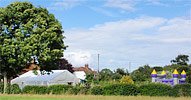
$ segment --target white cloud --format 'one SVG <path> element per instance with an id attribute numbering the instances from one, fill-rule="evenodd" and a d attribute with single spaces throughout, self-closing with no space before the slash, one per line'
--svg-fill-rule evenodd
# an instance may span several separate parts
<path id="1" fill-rule="evenodd" d="M 65 54 L 65 56 L 69 62 L 76 66 L 84 66 L 84 64 L 87 64 L 91 62 L 91 53 L 87 51 L 78 51 L 74 52 L 70 52 Z"/>
<path id="2" fill-rule="evenodd" d="M 163 3 L 162 0 L 147 0 L 147 4 L 150 5 L 163 6 L 167 6 L 165 7 L 170 6 L 166 3 Z"/>
<path id="3" fill-rule="evenodd" d="M 55 0 L 51 7 L 47 7 L 50 9 L 56 9 L 54 10 L 59 9 L 70 9 L 74 7 L 78 6 L 86 0 Z"/>
<path id="4" fill-rule="evenodd" d="M 157 17 L 139 17 L 139 18 L 123 20 L 112 22 L 108 22 L 103 24 L 97 25 L 91 28 L 87 29 L 75 29 L 65 30 L 65 34 L 67 38 L 65 43 L 70 46 L 66 52 L 66 54 L 73 52 L 73 53 L 77 53 L 84 54 L 89 57 L 87 58 L 87 62 L 91 65 L 96 69 L 97 63 L 97 54 L 100 53 L 100 65 L 103 69 L 103 67 L 109 67 L 114 70 L 116 67 L 124 67 L 128 68 L 128 64 L 131 60 L 133 68 L 130 69 L 134 69 L 141 65 L 147 64 L 156 65 L 160 65 L 169 64 L 170 60 L 171 60 L 177 55 L 181 53 L 190 54 L 191 48 L 190 49 L 191 39 L 191 21 L 181 18 L 168 19 Z M 79 63 L 83 65 L 81 62 L 85 63 L 81 60 L 74 60 L 76 65 Z"/>
<path id="5" fill-rule="evenodd" d="M 114 17 L 115 15 L 109 11 L 105 9 L 98 7 L 92 7 L 90 6 L 89 8 L 96 12 L 100 13 L 107 16 Z"/>
<path id="6" fill-rule="evenodd" d="M 143 1 L 137 0 L 106 0 L 106 3 L 103 5 L 106 7 L 117 8 L 123 10 L 120 12 L 124 13 L 123 12 L 129 11 L 127 12 L 131 11 L 129 12 L 137 10 L 137 5 L 141 3 L 144 4 L 148 5 L 161 6 L 166 6 L 166 7 L 170 5 L 166 3 L 164 3 L 160 0 L 147 0 Z"/>
<path id="7" fill-rule="evenodd" d="M 135 7 L 134 7 L 136 3 L 135 0 L 106 0 L 106 2 L 104 6 L 109 7 L 117 8 L 122 9 L 128 11 L 134 11 L 135 9 Z"/>

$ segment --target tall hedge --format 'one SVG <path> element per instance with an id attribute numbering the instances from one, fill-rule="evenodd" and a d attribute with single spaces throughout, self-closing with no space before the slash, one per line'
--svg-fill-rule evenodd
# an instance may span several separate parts
<path id="1" fill-rule="evenodd" d="M 25 86 L 22 91 L 22 93 L 27 94 L 48 94 L 48 88 L 45 86 Z"/>
<path id="2" fill-rule="evenodd" d="M 49 93 L 52 94 L 64 94 L 71 88 L 73 87 L 69 85 L 52 85 L 48 87 Z"/>
<path id="3" fill-rule="evenodd" d="M 85 94 L 100 95 L 115 95 L 134 96 L 138 95 L 151 96 L 191 96 L 191 84 L 185 84 L 172 86 L 164 84 L 158 84 L 160 83 L 154 84 L 156 83 L 151 83 L 149 84 L 142 85 L 138 87 L 136 85 L 132 84 L 108 84 L 104 86 L 94 86 L 90 88 L 91 87 L 82 86 L 78 85 L 74 86 L 64 85 L 53 85 L 48 87 L 44 86 L 25 86 L 21 91 L 18 85 L 15 84 L 11 85 L 9 84 L 7 89 L 7 93 L 14 94 L 24 93 L 25 94 L 67 94 L 65 93 L 77 95 L 78 94 L 82 94 L 87 95 Z M 0 93 L 3 93 L 3 84 L 0 83 Z"/>
<path id="4" fill-rule="evenodd" d="M 78 94 L 84 94 L 85 95 L 90 94 L 90 87 L 85 86 L 81 86 L 80 88 L 80 92 L 79 90 Z"/>
<path id="5" fill-rule="evenodd" d="M 149 84 L 143 85 L 139 87 L 140 94 L 146 96 L 172 96 L 174 93 L 173 88 L 169 85 L 156 83 L 153 83 Z"/>
<path id="6" fill-rule="evenodd" d="M 175 91 L 174 96 L 191 96 L 191 84 L 177 84 L 179 85 L 175 85 L 173 88 L 174 93 Z"/>
<path id="7" fill-rule="evenodd" d="M 138 95 L 138 87 L 132 84 L 111 84 L 113 85 L 108 85 L 103 87 L 103 94 L 106 95 L 123 95 L 127 96 L 134 95 L 132 96 Z"/>
<path id="8" fill-rule="evenodd" d="M 21 92 L 21 88 L 20 90 L 19 85 L 15 84 L 14 84 L 10 86 L 10 94 L 20 94 Z"/>
<path id="9" fill-rule="evenodd" d="M 21 92 L 21 90 L 17 84 L 13 84 L 13 85 L 8 84 L 6 89 L 6 93 L 9 94 L 20 94 Z M 3 83 L 0 83 L 0 93 L 3 93 L 3 89 L 4 87 Z"/>
<path id="10" fill-rule="evenodd" d="M 90 91 L 92 95 L 103 95 L 103 87 L 99 86 L 95 86 L 93 87 L 92 87 Z"/>
<path id="11" fill-rule="evenodd" d="M 4 87 L 3 83 L 0 82 L 0 93 L 3 93 L 3 89 Z"/>

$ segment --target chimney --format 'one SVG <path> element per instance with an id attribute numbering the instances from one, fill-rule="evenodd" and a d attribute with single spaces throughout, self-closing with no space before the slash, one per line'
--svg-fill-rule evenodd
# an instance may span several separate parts
<path id="1" fill-rule="evenodd" d="M 85 64 L 85 68 L 89 68 L 89 65 L 87 64 Z"/>

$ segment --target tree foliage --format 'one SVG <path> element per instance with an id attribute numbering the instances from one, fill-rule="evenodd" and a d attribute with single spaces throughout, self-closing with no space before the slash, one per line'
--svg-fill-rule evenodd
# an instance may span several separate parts
<path id="1" fill-rule="evenodd" d="M 123 68 L 117 68 L 114 72 L 112 76 L 111 76 L 113 80 L 117 80 L 121 79 L 124 75 L 129 75 L 129 74 L 128 70 L 124 70 Z"/>
<path id="2" fill-rule="evenodd" d="M 99 74 L 99 79 L 102 81 L 106 81 L 111 80 L 111 77 L 113 73 L 110 69 L 104 68 L 106 69 L 102 69 Z"/>
<path id="3" fill-rule="evenodd" d="M 179 55 L 173 60 L 171 60 L 171 63 L 181 65 L 188 65 L 189 60 L 188 56 L 189 57 L 188 55 Z"/>
<path id="4" fill-rule="evenodd" d="M 136 82 L 137 81 L 145 81 L 150 79 L 150 74 L 151 76 L 152 67 L 151 69 L 149 65 L 144 65 L 143 67 L 139 67 L 138 69 L 133 71 L 131 74 L 132 79 Z"/>
<path id="5" fill-rule="evenodd" d="M 63 56 L 63 52 L 65 48 L 64 43 L 63 41 L 64 37 L 62 34 L 62 27 L 60 23 L 55 19 L 54 15 L 49 13 L 47 9 L 39 7 L 34 7 L 31 3 L 25 2 L 15 2 L 11 4 L 4 8 L 0 8 L 0 64 L 0 69 L 3 74 L 11 76 L 16 74 L 20 72 L 26 65 L 28 63 L 32 60 L 35 59 L 38 64 L 39 65 L 41 70 L 44 70 L 49 71 L 57 66 L 55 62 Z"/>
<path id="6" fill-rule="evenodd" d="M 61 70 L 67 70 L 71 72 L 72 74 L 74 71 L 72 66 L 73 65 L 69 63 L 68 60 L 64 59 L 66 58 L 62 58 L 58 60 L 58 69 Z"/>
<path id="7" fill-rule="evenodd" d="M 130 76 L 124 76 L 120 79 L 120 83 L 127 84 L 133 84 L 134 82 Z"/>

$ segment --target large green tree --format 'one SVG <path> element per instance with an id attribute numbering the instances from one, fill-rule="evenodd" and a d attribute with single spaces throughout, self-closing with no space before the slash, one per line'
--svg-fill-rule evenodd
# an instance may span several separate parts
<path id="1" fill-rule="evenodd" d="M 110 69 L 104 68 L 106 69 L 102 69 L 99 74 L 99 80 L 102 81 L 107 81 L 111 80 L 111 75 L 112 77 L 113 73 Z"/>
<path id="2" fill-rule="evenodd" d="M 10 78 L 7 76 L 12 76 L 22 71 L 23 68 L 25 68 L 26 64 L 30 62 L 31 60 L 35 60 L 40 67 L 41 70 L 44 70 L 49 71 L 56 68 L 57 63 L 54 63 L 63 56 L 63 52 L 65 48 L 64 43 L 63 41 L 64 37 L 62 34 L 62 27 L 58 20 L 55 19 L 54 15 L 49 13 L 47 9 L 39 7 L 34 7 L 31 3 L 25 2 L 15 2 L 3 8 L 0 8 L 0 69 L 1 73 L 4 77 L 4 89 L 5 89 L 7 81 L 7 77 Z"/>
<path id="3" fill-rule="evenodd" d="M 171 63 L 181 65 L 188 65 L 189 60 L 189 56 L 187 55 L 178 55 L 175 59 L 171 60 Z"/>
<path id="4" fill-rule="evenodd" d="M 114 72 L 112 76 L 111 76 L 113 80 L 118 80 L 122 78 L 124 76 L 129 75 L 129 74 L 128 70 L 126 70 L 122 68 L 116 68 L 118 69 L 114 70 Z"/>
<path id="5" fill-rule="evenodd" d="M 136 70 L 134 70 L 131 74 L 132 79 L 136 82 L 141 82 L 146 81 L 152 78 L 150 78 L 150 77 L 152 70 L 152 68 L 148 65 L 143 65 L 145 66 L 140 67 Z"/>

